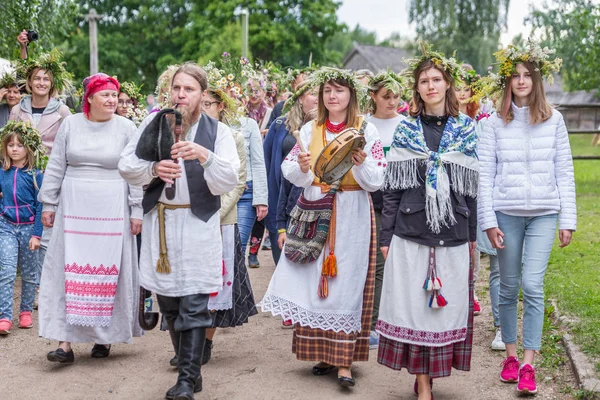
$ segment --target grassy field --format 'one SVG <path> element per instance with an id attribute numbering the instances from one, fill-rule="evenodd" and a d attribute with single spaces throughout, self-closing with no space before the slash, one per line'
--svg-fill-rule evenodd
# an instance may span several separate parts
<path id="1" fill-rule="evenodd" d="M 576 160 L 574 163 L 577 194 L 578 226 L 570 246 L 560 249 L 556 240 L 547 272 L 545 284 L 547 298 L 556 299 L 560 312 L 571 316 L 573 321 L 570 330 L 574 335 L 576 341 L 598 364 L 596 369 L 600 371 L 600 313 L 600 160 Z M 591 135 L 572 135 L 571 140 L 573 155 L 600 155 L 600 147 L 590 147 Z"/>

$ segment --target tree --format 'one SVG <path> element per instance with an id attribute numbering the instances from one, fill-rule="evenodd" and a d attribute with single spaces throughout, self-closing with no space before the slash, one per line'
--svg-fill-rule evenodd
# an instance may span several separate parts
<path id="1" fill-rule="evenodd" d="M 532 10 L 529 20 L 537 30 L 541 32 L 543 44 L 556 50 L 556 56 L 563 58 L 563 67 L 561 73 L 565 87 L 568 91 L 600 89 L 600 76 L 597 69 L 600 64 L 600 6 L 597 2 L 590 0 L 566 0 L 558 3 L 557 8 L 551 8 L 545 5 L 541 8 Z"/>
<path id="2" fill-rule="evenodd" d="M 493 60 L 493 53 L 498 50 L 500 34 L 506 23 L 508 8 L 510 0 L 411 0 L 409 15 L 410 22 L 415 23 L 418 37 L 434 45 L 435 49 L 444 52 L 447 56 L 452 55 L 456 50 L 456 57 L 460 60 L 470 63 L 481 73 L 486 72 L 488 67 Z"/>
<path id="3" fill-rule="evenodd" d="M 251 54 L 257 59 L 275 61 L 285 66 L 297 66 L 306 65 L 311 53 L 315 63 L 328 62 L 328 53 L 323 44 L 343 25 L 338 24 L 336 13 L 339 4 L 334 0 L 260 0 L 80 0 L 79 5 L 83 14 L 92 7 L 105 16 L 98 24 L 99 69 L 111 75 L 117 75 L 120 80 L 128 80 L 144 84 L 144 91 L 151 92 L 159 73 L 170 64 L 191 60 L 204 63 L 226 51 L 236 55 L 241 51 L 241 31 L 239 27 L 239 13 L 242 7 L 249 8 L 249 46 Z M 88 24 L 82 20 L 73 30 L 73 34 L 63 45 L 70 66 L 79 80 L 88 75 L 89 46 L 85 39 L 88 35 Z"/>
<path id="4" fill-rule="evenodd" d="M 49 49 L 66 38 L 77 11 L 77 5 L 75 0 L 2 0 L 2 12 L 0 12 L 0 57 L 17 59 L 19 54 L 16 38 L 23 29 L 36 31 L 39 35 L 39 41 L 29 47 L 33 48 Z"/>

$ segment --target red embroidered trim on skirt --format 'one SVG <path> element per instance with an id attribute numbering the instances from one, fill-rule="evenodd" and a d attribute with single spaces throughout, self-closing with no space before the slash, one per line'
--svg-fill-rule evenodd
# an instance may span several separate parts
<path id="1" fill-rule="evenodd" d="M 439 345 L 464 340 L 467 334 L 467 327 L 441 332 L 435 332 L 418 330 L 410 328 L 395 326 L 379 319 L 376 326 L 376 329 L 386 336 L 397 339 L 399 341 L 407 341 L 419 343 L 435 344 Z"/>

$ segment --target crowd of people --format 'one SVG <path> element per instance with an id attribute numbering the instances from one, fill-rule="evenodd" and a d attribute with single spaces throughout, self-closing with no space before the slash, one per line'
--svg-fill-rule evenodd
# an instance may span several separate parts
<path id="1" fill-rule="evenodd" d="M 32 312 L 38 303 L 39 336 L 59 343 L 46 357 L 48 361 L 66 364 L 76 361 L 71 343 L 93 343 L 91 357 L 109 357 L 112 343 L 130 343 L 141 334 L 139 299 L 155 293 L 162 316 L 161 329 L 169 331 L 175 356 L 168 361 L 179 370 L 177 381 L 166 393 L 165 399 L 192 399 L 202 388 L 201 366 L 210 362 L 217 328 L 242 326 L 260 309 L 282 318 L 282 328 L 293 328 L 292 351 L 299 360 L 316 362 L 311 372 L 318 377 L 336 371 L 340 387 L 353 388 L 352 364 L 368 360 L 370 349 L 377 349 L 377 363 L 415 375 L 414 391 L 420 400 L 433 399 L 433 379 L 450 376 L 452 368 L 468 372 L 471 366 L 474 315 L 482 311 L 474 292 L 482 253 L 489 257 L 492 312 L 497 333 L 491 349 L 507 351 L 498 378 L 517 384 L 518 393 L 537 393 L 534 356 L 540 347 L 543 322 L 544 276 L 558 226 L 560 248 L 568 245 L 576 228 L 575 188 L 572 159 L 564 119 L 546 100 L 543 84 L 561 65 L 549 51 L 530 41 L 524 49 L 510 46 L 498 53 L 499 71 L 480 78 L 469 64 L 461 64 L 422 43 L 420 53 L 401 74 L 390 71 L 349 71 L 328 67 L 291 70 L 286 76 L 224 53 L 221 60 L 203 66 L 190 62 L 168 67 L 160 76 L 148 107 L 139 87 L 99 72 L 85 79 L 79 92 L 71 86 L 70 75 L 57 50 L 19 61 L 0 81 L 0 141 L 2 145 L 0 243 L 0 336 L 12 333 L 14 284 L 19 269 L 22 285 L 18 328 L 33 328 Z M 256 302 L 247 268 L 260 268 L 257 255 L 264 239 L 268 241 L 276 268 L 263 298 Z M 360 144 L 338 157 L 334 167 L 347 166 L 336 176 L 322 168 L 323 155 L 343 136 Z M 524 306 L 522 339 L 523 359 L 517 357 L 517 302 L 522 289 Z"/>

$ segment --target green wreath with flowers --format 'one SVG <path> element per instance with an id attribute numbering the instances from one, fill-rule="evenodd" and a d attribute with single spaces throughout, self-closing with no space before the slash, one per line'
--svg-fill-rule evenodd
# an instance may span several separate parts
<path id="1" fill-rule="evenodd" d="M 71 73 L 66 70 L 66 62 L 62 61 L 62 56 L 59 50 L 55 48 L 48 53 L 42 54 L 35 58 L 30 58 L 23 60 L 17 64 L 16 71 L 19 78 L 19 83 L 24 85 L 31 72 L 32 72 L 36 69 L 42 69 L 48 71 L 52 74 L 54 85 L 59 94 L 72 88 L 72 83 L 73 77 Z"/>
<path id="2" fill-rule="evenodd" d="M 554 74 L 559 72 L 562 65 L 562 58 L 550 58 L 556 51 L 547 47 L 542 48 L 539 43 L 529 37 L 525 49 L 520 49 L 514 45 L 510 45 L 506 48 L 495 53 L 498 69 L 497 73 L 490 71 L 489 75 L 482 78 L 477 84 L 479 88 L 486 96 L 490 96 L 495 93 L 504 89 L 512 76 L 516 71 L 516 66 L 521 63 L 526 62 L 532 62 L 535 66 L 535 71 L 539 72 L 542 78 L 550 84 L 554 84 Z"/>
<path id="3" fill-rule="evenodd" d="M 459 84 L 463 78 L 462 67 L 457 61 L 455 57 L 447 58 L 442 52 L 433 51 L 433 46 L 421 40 L 419 43 L 422 55 L 405 61 L 409 67 L 402 73 L 412 82 L 414 78 L 413 75 L 415 70 L 425 61 L 431 60 L 435 66 L 444 70 L 451 76 L 455 84 Z"/>
<path id="4" fill-rule="evenodd" d="M 231 89 L 237 94 L 241 96 L 241 89 L 236 85 L 231 86 L 229 82 L 235 82 L 235 76 L 232 74 L 225 75 L 225 71 L 218 68 L 214 62 L 209 61 L 207 65 L 203 67 L 207 74 L 209 90 L 216 94 L 218 96 L 218 100 L 223 103 L 224 107 L 223 113 L 222 122 L 229 126 L 238 126 L 240 118 L 244 116 L 244 111 L 243 104 L 226 93 Z"/>
<path id="5" fill-rule="evenodd" d="M 368 89 L 369 92 L 374 92 L 381 89 L 385 89 L 391 91 L 393 94 L 398 95 L 403 99 L 408 89 L 408 84 L 407 79 L 388 68 L 387 71 L 380 72 L 369 80 Z M 367 110 L 371 111 L 375 109 L 375 103 L 370 97 L 367 106 Z"/>
<path id="6" fill-rule="evenodd" d="M 0 131 L 0 143 L 2 143 L 7 136 L 14 133 L 18 134 L 22 141 L 24 146 L 32 150 L 34 155 L 35 164 L 35 168 L 42 171 L 45 170 L 48 161 L 47 150 L 42 141 L 39 131 L 32 126 L 29 122 L 16 121 L 10 120 Z"/>
<path id="7" fill-rule="evenodd" d="M 0 88 L 7 88 L 11 87 L 15 85 L 19 86 L 17 78 L 15 72 L 10 72 L 6 71 L 8 72 L 4 72 L 0 78 Z"/>
<path id="8" fill-rule="evenodd" d="M 367 97 L 367 87 L 359 82 L 358 80 L 350 70 L 346 70 L 330 67 L 322 67 L 311 75 L 309 87 L 312 88 L 319 88 L 327 82 L 344 80 L 348 82 L 348 84 L 356 93 L 359 104 L 366 104 Z"/>

